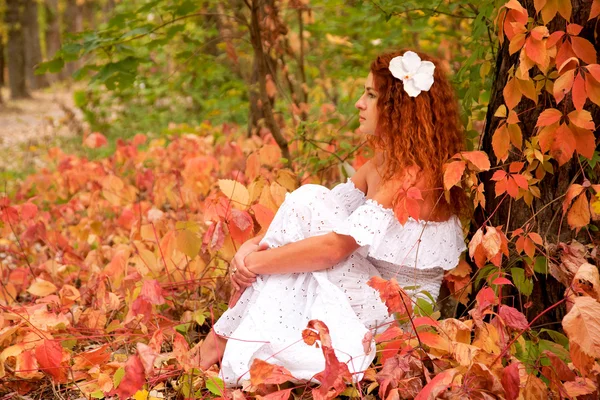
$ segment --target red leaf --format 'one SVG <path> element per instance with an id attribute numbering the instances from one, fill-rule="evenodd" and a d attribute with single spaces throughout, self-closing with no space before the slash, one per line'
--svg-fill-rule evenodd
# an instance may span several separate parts
<path id="1" fill-rule="evenodd" d="M 435 376 L 419 393 L 415 400 L 424 400 L 435 399 L 451 385 L 454 380 L 454 378 L 457 374 L 458 370 L 454 368 L 443 371 Z"/>
<path id="2" fill-rule="evenodd" d="M 392 325 L 382 333 L 376 336 L 376 343 L 386 342 L 397 338 L 403 334 L 403 330 L 399 327 L 395 325 Z"/>
<path id="3" fill-rule="evenodd" d="M 262 397 L 263 400 L 288 400 L 291 395 L 293 388 L 289 388 L 291 389 L 280 390 L 272 393 L 267 394 L 267 395 Z"/>
<path id="4" fill-rule="evenodd" d="M 140 295 L 142 297 L 146 299 L 150 303 L 154 305 L 161 305 L 165 303 L 165 300 L 162 294 L 162 289 L 158 281 L 154 280 L 144 280 Z"/>
<path id="5" fill-rule="evenodd" d="M 542 353 L 548 357 L 552 365 L 553 369 L 557 376 L 560 381 L 571 381 L 575 380 L 576 376 L 574 372 L 570 369 L 568 367 L 563 360 L 562 360 L 555 354 L 550 351 L 546 350 Z"/>
<path id="6" fill-rule="evenodd" d="M 379 292 L 381 300 L 385 303 L 390 314 L 397 312 L 401 314 L 412 314 L 412 304 L 410 298 L 397 282 L 395 278 L 393 278 L 388 281 L 380 277 L 374 276 L 366 283 Z"/>
<path id="7" fill-rule="evenodd" d="M 479 291 L 476 297 L 477 305 L 477 309 L 482 312 L 491 306 L 498 303 L 498 298 L 495 293 L 494 290 L 488 287 L 485 287 Z"/>
<path id="8" fill-rule="evenodd" d="M 36 205 L 30 202 L 25 202 L 27 203 L 22 204 L 20 210 L 21 214 L 21 218 L 24 220 L 29 220 L 33 219 L 37 215 L 38 209 Z"/>
<path id="9" fill-rule="evenodd" d="M 572 89 L 572 98 L 574 106 L 578 110 L 582 110 L 584 106 L 587 99 L 586 91 L 585 86 L 585 82 L 583 78 L 581 73 L 576 75 Z"/>
<path id="10" fill-rule="evenodd" d="M 492 284 L 497 285 L 513 285 L 511 281 L 504 277 L 498 277 L 500 278 L 496 278 L 492 283 Z"/>
<path id="11" fill-rule="evenodd" d="M 109 394 L 110 396 L 117 395 L 122 399 L 126 399 L 133 395 L 142 388 L 145 382 L 144 368 L 140 360 L 137 355 L 131 355 L 125 365 L 125 374 L 117 388 L 112 390 Z"/>
<path id="12" fill-rule="evenodd" d="M 519 396 L 520 389 L 519 366 L 519 362 L 512 362 L 509 366 L 505 367 L 502 371 L 501 383 L 505 391 L 507 400 L 516 400 Z"/>
<path id="13" fill-rule="evenodd" d="M 574 23 L 571 23 L 567 25 L 567 33 L 570 35 L 576 36 L 579 35 L 579 34 L 583 28 L 582 26 Z"/>
<path id="14" fill-rule="evenodd" d="M 321 346 L 325 359 L 325 370 L 314 376 L 322 384 L 312 392 L 314 400 L 322 400 L 335 398 L 338 395 L 346 388 L 346 382 L 351 382 L 352 378 L 347 365 L 339 361 L 332 346 L 331 340 L 327 326 L 322 322 L 318 320 L 310 320 L 307 326 L 308 329 L 316 330 L 320 338 Z"/>
<path id="15" fill-rule="evenodd" d="M 35 350 L 35 355 L 41 370 L 52 376 L 54 380 L 59 382 L 64 381 L 66 376 L 65 369 L 61 367 L 62 357 L 62 347 L 57 341 L 45 339 L 42 344 L 38 345 Z"/>
<path id="16" fill-rule="evenodd" d="M 98 148 L 107 145 L 107 140 L 105 136 L 100 133 L 96 132 L 95 132 L 93 133 L 92 133 L 84 140 L 83 145 L 90 148 Z"/>
<path id="17" fill-rule="evenodd" d="M 500 306 L 499 314 L 502 319 L 507 326 L 513 329 L 518 330 L 523 330 L 528 329 L 528 323 L 527 319 L 520 311 L 515 308 L 505 305 Z"/>
<path id="18" fill-rule="evenodd" d="M 252 217 L 245 211 L 241 211 L 236 209 L 232 209 L 229 224 L 228 224 L 231 237 L 238 242 L 242 243 L 249 239 L 252 235 L 253 231 L 253 225 L 254 225 Z"/>
<path id="19" fill-rule="evenodd" d="M 272 364 L 269 363 L 260 359 L 254 359 L 250 369 L 250 379 L 253 386 L 257 386 L 263 384 L 274 384 L 278 385 L 294 379 L 290 372 L 284 367 Z"/>

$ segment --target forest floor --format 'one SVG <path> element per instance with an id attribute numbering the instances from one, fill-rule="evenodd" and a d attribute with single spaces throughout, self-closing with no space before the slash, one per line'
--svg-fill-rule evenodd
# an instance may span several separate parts
<path id="1" fill-rule="evenodd" d="M 36 168 L 40 154 L 45 154 L 48 148 L 56 145 L 57 139 L 62 138 L 72 138 L 83 133 L 82 113 L 75 106 L 73 98 L 73 88 L 62 86 L 55 86 L 51 88 L 32 92 L 32 97 L 27 99 L 13 100 L 9 98 L 8 90 L 3 89 L 1 94 L 4 103 L 0 105 L 0 151 L 4 156 L 0 158 L 0 171 L 28 172 Z"/>

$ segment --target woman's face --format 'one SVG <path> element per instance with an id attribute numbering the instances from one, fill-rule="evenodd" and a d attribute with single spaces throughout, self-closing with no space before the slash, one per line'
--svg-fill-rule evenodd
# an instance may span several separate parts
<path id="1" fill-rule="evenodd" d="M 375 133 L 378 117 L 377 100 L 378 102 L 378 94 L 374 87 L 373 74 L 369 73 L 365 83 L 365 89 L 362 95 L 355 104 L 355 106 L 359 111 L 359 122 L 360 124 L 359 129 L 362 133 L 371 135 Z"/>

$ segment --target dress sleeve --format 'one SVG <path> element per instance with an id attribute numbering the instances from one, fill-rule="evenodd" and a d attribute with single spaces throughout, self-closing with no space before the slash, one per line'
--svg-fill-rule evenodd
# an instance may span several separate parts
<path id="1" fill-rule="evenodd" d="M 356 208 L 349 217 L 333 229 L 334 232 L 344 235 L 352 236 L 361 247 L 358 251 L 364 256 L 368 255 L 375 249 L 379 247 L 387 232 L 391 224 L 395 221 L 395 217 L 392 212 L 387 212 L 377 204 L 368 200 Z"/>
<path id="2" fill-rule="evenodd" d="M 457 217 L 453 216 L 449 220 L 440 222 L 424 221 L 417 221 L 411 218 L 402 226 L 396 218 L 392 210 L 383 207 L 374 201 L 368 199 L 345 220 L 333 228 L 335 233 L 352 236 L 361 247 L 358 251 L 361 255 L 366 256 L 398 266 L 403 266 L 422 270 L 434 268 L 440 268 L 447 270 L 454 268 L 458 263 L 460 255 L 466 248 L 460 223 Z"/>
<path id="3" fill-rule="evenodd" d="M 336 186 L 330 191 L 330 195 L 333 196 L 338 203 L 343 205 L 349 215 L 356 210 L 359 206 L 365 202 L 365 194 L 359 189 L 355 186 L 353 181 L 349 178 L 345 183 L 341 183 Z"/>

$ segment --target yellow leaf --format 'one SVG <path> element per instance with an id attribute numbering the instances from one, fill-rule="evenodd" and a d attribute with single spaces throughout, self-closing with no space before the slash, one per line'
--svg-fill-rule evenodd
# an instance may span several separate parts
<path id="1" fill-rule="evenodd" d="M 148 400 L 149 393 L 148 391 L 144 389 L 145 390 L 139 390 L 134 394 L 133 399 L 136 400 Z"/>
<path id="2" fill-rule="evenodd" d="M 580 346 L 582 351 L 588 355 L 596 358 L 600 357 L 600 304 L 594 299 L 590 297 L 576 297 L 569 313 L 563 318 L 562 325 L 571 342 L 576 342 Z"/>
<path id="3" fill-rule="evenodd" d="M 218 182 L 220 188 L 223 193 L 232 201 L 232 205 L 237 208 L 245 211 L 248 207 L 250 202 L 250 196 L 248 191 L 246 187 L 242 184 L 236 181 L 232 180 L 224 179 L 220 179 Z"/>
<path id="4" fill-rule="evenodd" d="M 292 171 L 285 169 L 277 171 L 277 175 L 276 182 L 282 186 L 290 192 L 294 191 L 298 187 L 296 175 Z"/>
<path id="5" fill-rule="evenodd" d="M 112 204 L 118 206 L 122 204 L 123 195 L 123 191 L 125 186 L 122 180 L 118 177 L 114 175 L 108 175 L 101 180 L 101 184 L 103 189 L 101 194 Z"/>
<path id="6" fill-rule="evenodd" d="M 27 290 L 30 294 L 40 297 L 44 297 L 57 291 L 57 287 L 52 283 L 42 279 L 37 278 L 30 286 Z"/>
<path id="7" fill-rule="evenodd" d="M 260 163 L 263 165 L 270 166 L 274 166 L 279 163 L 282 156 L 280 148 L 276 145 L 266 145 L 259 149 L 259 153 Z"/>
<path id="8" fill-rule="evenodd" d="M 286 196 L 287 192 L 286 188 L 275 182 L 273 182 L 270 186 L 270 191 L 272 198 L 278 208 L 281 205 L 285 199 L 285 194 Z"/>
<path id="9" fill-rule="evenodd" d="M 202 240 L 197 234 L 192 231 L 188 229 L 184 229 L 176 232 L 176 248 L 180 251 L 185 254 L 192 259 L 197 256 L 200 250 L 202 244 Z"/>

